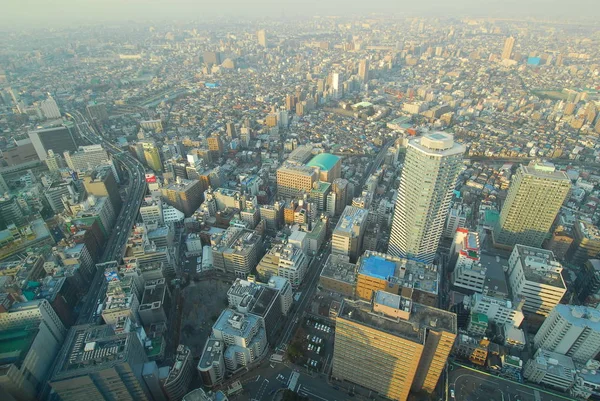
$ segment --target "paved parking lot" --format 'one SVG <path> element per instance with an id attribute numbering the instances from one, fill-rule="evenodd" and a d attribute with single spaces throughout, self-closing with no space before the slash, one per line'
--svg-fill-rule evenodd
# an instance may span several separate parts
<path id="1" fill-rule="evenodd" d="M 573 400 L 567 394 L 563 395 L 553 394 L 526 384 L 522 384 L 484 373 L 469 369 L 463 368 L 457 365 L 450 365 L 448 379 L 450 396 L 453 390 L 454 392 L 456 401 L 552 401 Z"/>
<path id="2" fill-rule="evenodd" d="M 303 328 L 306 333 L 304 336 L 305 343 L 305 354 L 308 360 L 305 366 L 307 369 L 319 372 L 323 371 L 329 364 L 333 350 L 333 342 L 334 328 L 326 324 L 316 321 L 313 319 L 307 319 Z M 317 366 L 311 365 L 307 363 L 311 361 L 317 361 Z"/>

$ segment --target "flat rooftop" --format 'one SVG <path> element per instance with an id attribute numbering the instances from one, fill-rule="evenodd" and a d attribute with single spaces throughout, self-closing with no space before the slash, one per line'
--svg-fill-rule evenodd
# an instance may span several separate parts
<path id="1" fill-rule="evenodd" d="M 349 284 L 354 284 L 356 281 L 356 265 L 345 260 L 344 255 L 330 254 L 321 273 L 321 277 L 335 280 Z"/>
<path id="2" fill-rule="evenodd" d="M 324 171 L 328 171 L 335 167 L 335 166 L 339 161 L 341 157 L 326 153 L 322 153 L 313 157 L 307 164 L 307 166 L 312 167 L 317 167 Z"/>
<path id="3" fill-rule="evenodd" d="M 264 316 L 268 309 L 271 304 L 276 300 L 278 294 L 278 290 L 270 288 L 262 286 L 262 290 L 259 295 L 251 309 L 250 312 L 259 316 L 265 317 Z"/>
<path id="4" fill-rule="evenodd" d="M 368 214 L 368 210 L 352 206 L 346 206 L 334 230 L 334 234 L 340 234 L 351 235 L 358 226 L 365 224 Z"/>
<path id="5" fill-rule="evenodd" d="M 520 245 L 516 245 L 513 252 L 517 252 L 526 280 L 559 288 L 567 288 L 561 274 L 562 266 L 559 262 L 555 260 L 553 252 L 543 249 Z"/>
<path id="6" fill-rule="evenodd" d="M 395 276 L 396 265 L 394 262 L 387 260 L 381 256 L 376 255 L 372 255 L 365 258 L 361 258 L 361 262 L 358 268 L 358 273 L 382 280 L 387 280 L 391 277 Z"/>
<path id="7" fill-rule="evenodd" d="M 504 266 L 508 266 L 508 260 L 500 256 L 492 255 L 485 253 L 480 253 L 480 262 L 482 266 L 486 268 L 486 272 L 484 284 L 485 289 L 487 286 L 487 291 L 491 294 L 497 293 L 507 295 L 509 294 L 506 278 L 504 271 Z"/>
<path id="8" fill-rule="evenodd" d="M 362 300 L 354 301 L 345 298 L 342 303 L 338 317 L 359 323 L 369 327 L 419 343 L 423 343 L 425 338 L 425 329 L 430 329 L 436 331 L 446 331 L 455 334 L 457 333 L 457 319 L 456 314 L 428 306 L 416 303 L 412 303 L 409 320 L 390 318 L 372 312 L 372 307 L 370 303 Z M 391 297 L 402 298 L 398 295 L 390 294 Z"/>

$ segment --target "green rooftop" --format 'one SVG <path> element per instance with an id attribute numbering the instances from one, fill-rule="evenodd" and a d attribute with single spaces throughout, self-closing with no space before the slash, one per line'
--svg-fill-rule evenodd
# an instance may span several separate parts
<path id="1" fill-rule="evenodd" d="M 340 157 L 327 153 L 321 153 L 312 158 L 307 164 L 307 166 L 312 167 L 317 167 L 324 171 L 328 171 L 332 169 L 340 159 Z"/>

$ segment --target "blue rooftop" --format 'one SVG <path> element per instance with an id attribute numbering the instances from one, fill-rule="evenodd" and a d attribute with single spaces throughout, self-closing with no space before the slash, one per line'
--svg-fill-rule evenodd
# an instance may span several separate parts
<path id="1" fill-rule="evenodd" d="M 383 280 L 386 280 L 390 277 L 394 276 L 395 270 L 395 263 L 384 258 L 380 256 L 369 256 L 371 257 L 364 258 L 359 269 L 359 273 Z"/>
<path id="2" fill-rule="evenodd" d="M 321 153 L 312 158 L 307 164 L 307 166 L 312 167 L 317 167 L 322 170 L 327 171 L 331 170 L 340 159 L 340 157 L 327 153 Z"/>

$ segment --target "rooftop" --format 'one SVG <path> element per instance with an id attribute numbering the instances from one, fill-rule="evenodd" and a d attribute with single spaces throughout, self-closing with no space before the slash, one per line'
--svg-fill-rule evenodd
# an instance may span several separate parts
<path id="1" fill-rule="evenodd" d="M 351 236 L 357 228 L 360 230 L 360 226 L 365 224 L 368 216 L 368 210 L 352 206 L 346 206 L 334 230 L 334 234 Z"/>
<path id="2" fill-rule="evenodd" d="M 361 258 L 361 262 L 358 268 L 358 274 L 366 275 L 383 280 L 389 280 L 389 278 L 395 276 L 396 265 L 394 262 L 387 260 L 381 256 L 376 255 L 372 255 L 365 258 Z"/>
<path id="3" fill-rule="evenodd" d="M 198 368 L 206 368 L 213 365 L 211 364 L 215 361 L 218 361 L 222 356 L 224 348 L 224 341 L 209 337 L 206 342 L 203 352 L 200 359 L 198 363 Z"/>
<path id="4" fill-rule="evenodd" d="M 348 257 L 343 255 L 330 254 L 321 273 L 321 277 L 325 277 L 331 279 L 343 282 L 350 284 L 354 284 L 356 281 L 356 265 L 348 261 Z"/>
<path id="5" fill-rule="evenodd" d="M 599 333 L 600 331 L 600 310 L 585 306 L 580 306 L 559 304 L 555 307 L 555 311 L 561 315 L 567 321 L 574 326 L 583 328 L 588 327 Z"/>
<path id="6" fill-rule="evenodd" d="M 340 157 L 327 153 L 321 153 L 312 158 L 306 165 L 310 167 L 317 167 L 324 171 L 328 171 L 334 168 L 336 164 L 340 161 Z"/>
<path id="7" fill-rule="evenodd" d="M 567 175 L 564 171 L 557 171 L 552 163 L 546 162 L 543 163 L 539 162 L 532 162 L 526 166 L 523 165 L 520 167 L 525 174 L 533 176 L 540 178 L 550 178 L 558 180 L 570 181 Z"/>
<path id="8" fill-rule="evenodd" d="M 548 250 L 520 245 L 516 245 L 513 251 L 517 253 L 521 265 L 526 279 L 529 281 L 561 288 L 566 288 L 564 281 L 561 274 L 562 266 L 559 262 L 555 260 L 553 252 Z"/>
<path id="9" fill-rule="evenodd" d="M 135 332 L 115 334 L 110 326 L 106 325 L 97 326 L 89 324 L 72 327 L 65 340 L 65 345 L 56 359 L 55 371 L 52 377 L 52 381 L 62 380 L 74 376 L 82 376 L 90 372 L 96 371 L 125 362 L 128 357 L 131 341 L 137 341 Z"/>
<path id="10" fill-rule="evenodd" d="M 253 327 L 257 324 L 259 317 L 251 314 L 245 315 L 239 313 L 231 309 L 225 309 L 221 314 L 213 326 L 213 330 L 221 331 L 228 334 L 245 338 L 248 338 Z"/>
<path id="11" fill-rule="evenodd" d="M 540 348 L 535 355 L 535 362 L 538 368 L 544 370 L 550 374 L 558 377 L 574 379 L 575 367 L 571 357 L 566 356 L 558 353 L 545 350 Z"/>
<path id="12" fill-rule="evenodd" d="M 457 322 L 456 314 L 420 304 L 416 303 L 412 303 L 409 319 L 405 320 L 398 318 L 392 318 L 379 314 L 373 312 L 371 303 L 362 300 L 354 301 L 345 298 L 342 303 L 338 317 L 343 319 L 350 320 L 377 330 L 382 331 L 419 343 L 424 343 L 426 329 L 437 331 L 445 331 L 457 334 Z M 392 298 L 402 298 L 398 295 L 390 294 L 384 295 L 385 299 L 381 298 L 385 302 Z"/>

